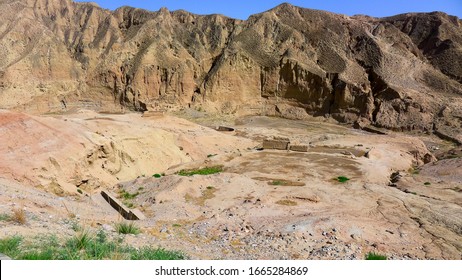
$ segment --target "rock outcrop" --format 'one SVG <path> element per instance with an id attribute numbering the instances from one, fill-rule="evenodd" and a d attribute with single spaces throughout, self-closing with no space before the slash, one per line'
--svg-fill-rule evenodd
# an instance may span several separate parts
<path id="1" fill-rule="evenodd" d="M 452 113 L 462 109 L 462 20 L 440 12 L 402 15 L 385 18 L 374 18 L 366 16 L 346 16 L 284 4 L 243 21 L 219 15 L 199 16 L 183 11 L 171 12 L 165 9 L 153 12 L 127 7 L 109 11 L 89 3 L 75 3 L 69 0 L 1 0 L 0 5 L 0 56 L 0 107 L 21 109 L 31 112 L 45 112 L 67 110 L 78 107 L 109 111 L 125 108 L 137 111 L 175 109 L 188 107 L 226 113 L 279 115 L 284 117 L 303 118 L 308 115 L 329 116 L 346 123 L 362 122 L 389 129 L 435 131 L 450 139 L 462 139 L 462 120 Z"/>

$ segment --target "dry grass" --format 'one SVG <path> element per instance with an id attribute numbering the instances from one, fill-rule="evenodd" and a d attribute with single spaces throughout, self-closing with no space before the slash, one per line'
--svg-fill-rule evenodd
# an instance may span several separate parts
<path id="1" fill-rule="evenodd" d="M 68 217 L 72 219 L 76 218 L 76 214 L 72 211 L 71 212 L 63 201 L 63 204 L 68 214 Z"/>
<path id="2" fill-rule="evenodd" d="M 13 208 L 12 213 L 13 211 L 13 215 L 11 216 L 11 220 L 22 225 L 24 225 L 27 221 L 26 213 L 23 207 L 15 207 L 17 208 Z"/>
<path id="3" fill-rule="evenodd" d="M 296 206 L 297 204 L 297 202 L 290 200 L 286 199 L 284 200 L 280 200 L 275 203 L 277 204 L 287 206 Z"/>

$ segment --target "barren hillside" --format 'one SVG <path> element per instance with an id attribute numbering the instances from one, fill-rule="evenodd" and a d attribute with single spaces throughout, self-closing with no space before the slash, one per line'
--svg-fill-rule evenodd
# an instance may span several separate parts
<path id="1" fill-rule="evenodd" d="M 460 126 L 462 84 L 462 26 L 459 18 L 442 13 L 405 14 L 387 18 L 373 18 L 365 16 L 350 17 L 327 12 L 300 8 L 285 4 L 242 21 L 219 15 L 199 16 L 183 11 L 171 12 L 165 9 L 155 12 L 126 7 L 111 11 L 100 8 L 93 4 L 74 3 L 69 0 L 30 0 L 24 1 L 2 0 L 0 4 L 0 51 L 3 58 L 0 64 L 0 108 L 20 108 L 34 113 L 65 111 L 75 107 L 114 111 L 123 106 L 133 110 L 195 108 L 224 113 L 280 115 L 291 118 L 303 119 L 308 115 L 330 116 L 338 120 L 363 126 L 370 124 L 391 129 L 434 131 L 454 141 L 461 141 Z"/>

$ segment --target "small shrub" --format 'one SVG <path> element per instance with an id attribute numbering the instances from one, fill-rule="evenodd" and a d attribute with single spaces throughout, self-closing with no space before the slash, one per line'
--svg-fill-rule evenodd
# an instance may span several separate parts
<path id="1" fill-rule="evenodd" d="M 160 174 L 156 174 L 158 173 L 155 174 L 151 177 L 160 178 L 163 176 Z"/>
<path id="2" fill-rule="evenodd" d="M 181 224 L 174 224 L 171 226 L 176 227 L 181 227 Z"/>
<path id="3" fill-rule="evenodd" d="M 365 256 L 365 260 L 387 260 L 387 257 L 383 255 L 377 254 L 373 252 L 370 252 Z"/>
<path id="4" fill-rule="evenodd" d="M 343 176 L 339 176 L 339 177 L 333 179 L 336 180 L 341 183 L 344 183 L 350 180 L 348 177 Z"/>
<path id="5" fill-rule="evenodd" d="M 425 181 L 424 185 L 428 186 L 432 184 L 430 182 L 426 182 Z"/>
<path id="6" fill-rule="evenodd" d="M 223 166 L 214 166 L 210 167 L 206 167 L 201 169 L 191 170 L 182 170 L 176 173 L 179 175 L 182 176 L 204 175 L 209 175 L 219 173 L 223 171 Z"/>
<path id="7" fill-rule="evenodd" d="M 125 222 L 117 223 L 115 227 L 117 232 L 121 234 L 137 234 L 141 231 L 140 230 L 133 222 L 129 223 Z"/>
<path id="8" fill-rule="evenodd" d="M 83 191 L 81 189 L 77 189 L 77 191 L 79 194 L 83 194 Z"/>
<path id="9" fill-rule="evenodd" d="M 11 218 L 11 220 L 20 224 L 23 225 L 25 224 L 27 219 L 26 216 L 25 210 L 21 207 L 22 208 L 13 208 L 12 213 L 13 211 L 13 214 Z"/>
<path id="10" fill-rule="evenodd" d="M 209 154 L 208 153 L 207 158 L 210 158 L 215 156 L 218 154 Z"/>
<path id="11" fill-rule="evenodd" d="M 92 238 L 89 232 L 87 231 L 83 231 L 81 232 L 68 241 L 67 246 L 69 248 L 73 250 L 81 250 L 88 247 L 88 246 L 92 240 Z"/>

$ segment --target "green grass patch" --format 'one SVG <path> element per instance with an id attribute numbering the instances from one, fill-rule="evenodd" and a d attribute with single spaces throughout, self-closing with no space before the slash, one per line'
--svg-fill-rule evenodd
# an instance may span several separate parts
<path id="1" fill-rule="evenodd" d="M 136 235 L 136 234 L 140 233 L 140 229 L 132 222 L 128 223 L 129 222 L 120 222 L 122 223 L 117 223 L 115 226 L 116 231 L 121 234 L 132 234 Z"/>
<path id="2" fill-rule="evenodd" d="M 278 186 L 279 185 L 283 185 L 283 182 L 279 180 L 274 180 L 268 183 L 271 185 Z"/>
<path id="3" fill-rule="evenodd" d="M 9 214 L 3 213 L 1 214 L 0 215 L 0 221 L 9 221 L 11 220 L 11 216 Z"/>
<path id="4" fill-rule="evenodd" d="M 19 249 L 18 249 L 20 244 L 22 240 L 22 237 L 18 236 L 14 236 L 12 237 L 8 237 L 0 240 L 0 252 L 11 257 L 15 255 Z"/>
<path id="5" fill-rule="evenodd" d="M 189 170 L 182 170 L 176 173 L 179 175 L 182 176 L 204 175 L 209 175 L 219 173 L 223 171 L 223 166 L 214 166 L 210 167 L 206 167 L 201 169 Z"/>
<path id="6" fill-rule="evenodd" d="M 181 227 L 181 224 L 176 224 L 176 223 L 171 226 L 173 227 Z"/>
<path id="7" fill-rule="evenodd" d="M 350 180 L 348 177 L 343 176 L 339 176 L 333 179 L 341 183 L 344 183 Z"/>
<path id="8" fill-rule="evenodd" d="M 26 240 L 19 236 L 17 236 L 0 239 L 0 252 L 9 256 L 13 259 L 26 260 L 93 260 L 114 259 L 137 260 L 176 260 L 187 259 L 183 253 L 176 251 L 170 251 L 162 248 L 144 247 L 139 249 L 123 244 L 123 240 L 110 240 L 104 231 L 100 230 L 95 235 L 87 231 L 76 234 L 74 237 L 62 240 L 58 240 L 57 236 L 44 236 L 36 237 L 31 240 Z"/>
<path id="9" fill-rule="evenodd" d="M 185 259 L 185 257 L 183 253 L 176 251 L 171 251 L 160 248 L 155 249 L 151 247 L 145 247 L 138 250 L 135 250 L 131 252 L 130 257 L 131 260 L 181 260 Z"/>
<path id="10" fill-rule="evenodd" d="M 124 190 L 121 190 L 119 193 L 122 198 L 125 199 L 132 199 L 136 198 L 139 194 L 139 192 L 131 193 L 128 192 Z"/>
<path id="11" fill-rule="evenodd" d="M 365 256 L 365 260 L 387 260 L 387 257 L 383 255 L 377 254 L 373 252 L 370 252 Z"/>

